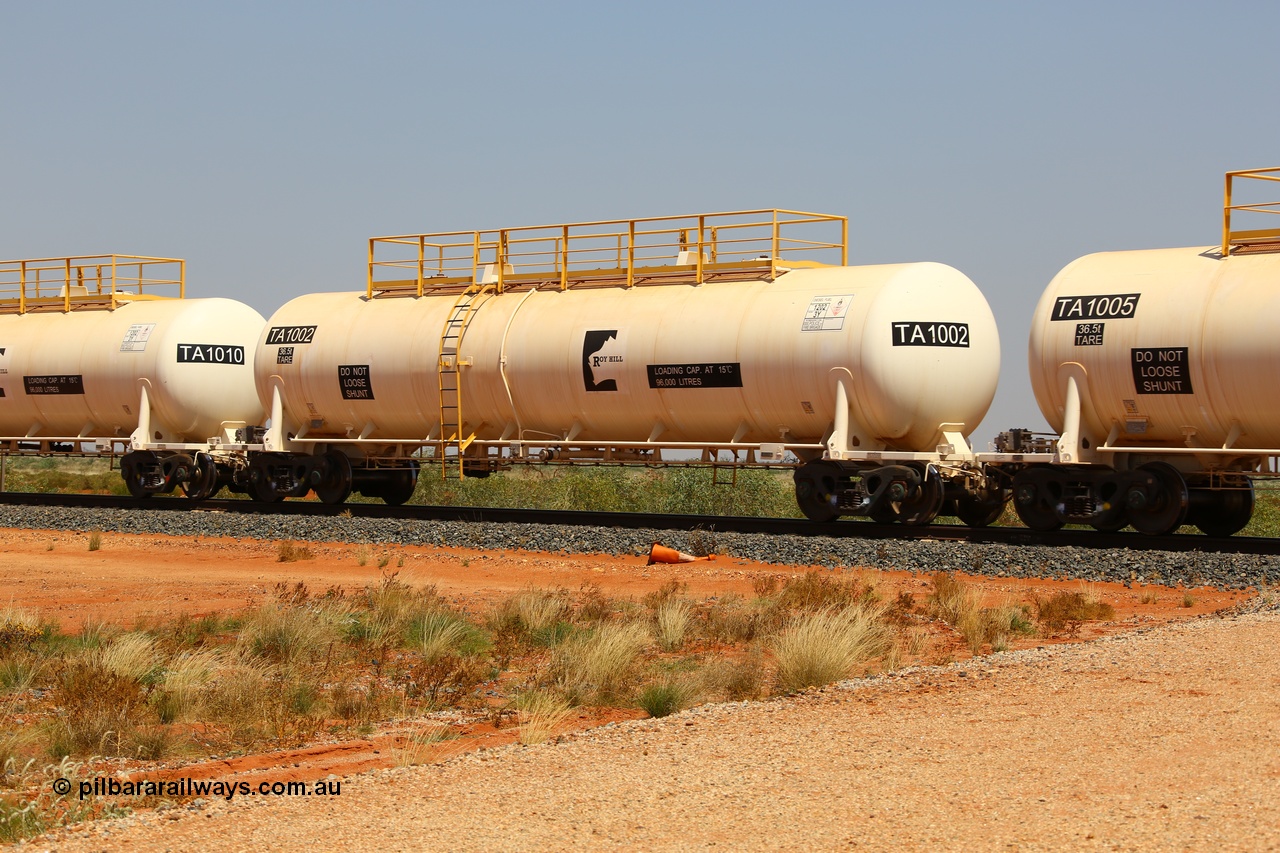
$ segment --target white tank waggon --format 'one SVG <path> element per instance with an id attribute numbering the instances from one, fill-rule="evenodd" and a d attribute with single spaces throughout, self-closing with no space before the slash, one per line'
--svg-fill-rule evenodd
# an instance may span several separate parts
<path id="1" fill-rule="evenodd" d="M 324 502 L 341 503 L 353 489 L 399 504 L 412 494 L 420 464 L 431 464 L 442 476 L 483 476 L 506 465 L 536 461 L 637 464 L 705 463 L 727 478 L 735 466 L 794 462 L 797 497 L 806 515 L 821 521 L 848 514 L 926 524 L 950 498 L 962 515 L 978 524 L 1000 511 L 1005 493 L 990 490 L 966 438 L 983 417 L 994 395 L 999 367 L 998 332 L 987 302 L 969 278 L 935 262 L 850 268 L 847 264 L 847 222 L 841 217 L 774 210 L 371 239 L 365 292 L 312 294 L 289 301 L 269 319 L 255 358 L 257 387 L 270 424 L 251 463 L 252 493 L 264 501 L 316 492 Z"/>
<path id="2" fill-rule="evenodd" d="M 1151 534 L 1170 533 L 1186 522 L 1211 535 L 1231 535 L 1247 525 L 1254 505 L 1253 478 L 1269 473 L 1271 459 L 1280 454 L 1280 319 L 1280 230 L 1232 231 L 1231 213 L 1242 209 L 1280 211 L 1280 205 L 1232 205 L 1232 178 L 1280 179 L 1280 168 L 1228 173 L 1221 246 L 1094 254 L 1077 260 L 1061 271 L 1041 297 L 1031 327 L 1029 360 L 1033 390 L 1042 413 L 1059 435 L 1048 463 L 1026 466 L 1013 479 L 1014 504 L 1023 522 L 1035 530 L 1053 530 L 1065 523 L 1087 523 L 1105 531 L 1128 525 Z"/>
<path id="3" fill-rule="evenodd" d="M 185 265 L 181 260 L 117 255 L 0 261 L 0 454 L 122 455 L 121 472 L 132 494 L 139 497 L 179 489 L 191 498 L 203 498 L 232 481 L 236 467 L 244 468 L 243 456 L 227 449 L 237 441 L 236 433 L 261 423 L 264 415 L 252 382 L 252 359 L 265 321 L 253 308 L 225 298 L 185 299 Z"/>

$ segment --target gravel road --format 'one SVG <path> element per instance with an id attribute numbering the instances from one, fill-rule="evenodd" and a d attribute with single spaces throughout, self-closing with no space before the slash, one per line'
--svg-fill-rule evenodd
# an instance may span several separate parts
<path id="1" fill-rule="evenodd" d="M 1280 849 L 1280 615 L 1273 610 L 1223 618 L 1207 618 L 1088 643 L 1002 654 L 943 667 L 917 669 L 770 702 L 708 706 L 666 718 L 618 724 L 532 748 L 516 746 L 463 756 L 442 764 L 346 778 L 339 797 L 250 797 L 204 802 L 69 830 L 30 843 L 36 849 L 74 850 L 441 849 L 516 850 L 571 849 L 818 849 L 1253 850 Z"/>

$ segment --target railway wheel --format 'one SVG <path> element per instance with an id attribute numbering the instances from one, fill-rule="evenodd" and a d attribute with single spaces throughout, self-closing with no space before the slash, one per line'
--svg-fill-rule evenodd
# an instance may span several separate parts
<path id="1" fill-rule="evenodd" d="M 142 485 L 140 472 L 135 469 L 129 469 L 127 470 L 122 470 L 122 477 L 131 496 L 138 499 L 146 499 L 151 497 L 153 493 Z"/>
<path id="2" fill-rule="evenodd" d="M 331 505 L 341 504 L 351 495 L 353 484 L 353 473 L 349 458 L 339 451 L 331 451 L 325 455 L 325 475 L 320 484 L 314 486 L 314 491 L 321 502 Z"/>
<path id="3" fill-rule="evenodd" d="M 841 473 L 839 467 L 829 462 L 814 461 L 806 464 L 795 471 L 794 478 L 797 503 L 803 514 L 809 519 L 816 522 L 828 522 L 838 518 L 838 489 Z"/>
<path id="4" fill-rule="evenodd" d="M 881 506 L 869 513 L 869 517 L 875 522 L 883 524 L 889 524 L 896 523 L 898 519 L 897 511 L 891 506 Z"/>
<path id="5" fill-rule="evenodd" d="M 1014 479 L 1013 489 L 1015 509 L 1019 518 L 1026 527 L 1037 532 L 1050 532 L 1060 529 L 1064 523 L 1056 509 L 1060 499 L 1053 492 L 1054 481 L 1027 476 L 1029 472 L 1020 472 Z"/>
<path id="6" fill-rule="evenodd" d="M 189 476 L 179 483 L 179 488 L 189 500 L 196 501 L 207 499 L 217 490 L 218 482 L 218 475 L 212 455 L 205 453 L 197 453 L 194 458 L 193 463 L 189 468 Z"/>
<path id="7" fill-rule="evenodd" d="M 284 496 L 278 492 L 271 474 L 271 467 L 262 458 L 254 459 L 250 472 L 247 492 L 253 500 L 264 503 L 274 503 L 282 501 Z"/>
<path id="8" fill-rule="evenodd" d="M 156 490 L 153 486 L 155 478 L 154 472 L 159 466 L 159 459 L 153 451 L 135 451 L 125 455 L 121 461 L 121 476 L 131 496 L 138 499 L 149 499 Z"/>
<path id="9" fill-rule="evenodd" d="M 1000 492 L 978 495 L 967 493 L 956 499 L 956 507 L 955 516 L 968 526 L 980 528 L 988 526 L 1000 518 L 1004 510 L 1007 494 Z"/>
<path id="10" fill-rule="evenodd" d="M 404 504 L 411 498 L 415 491 L 418 474 L 418 464 L 412 461 L 408 467 L 390 470 L 385 485 L 378 494 L 387 505 L 398 506 Z"/>
<path id="11" fill-rule="evenodd" d="M 1241 478 L 1243 482 L 1223 489 L 1213 490 L 1210 494 L 1211 500 L 1208 505 L 1198 510 L 1193 523 L 1208 536 L 1225 537 L 1233 535 L 1248 525 L 1254 508 L 1255 496 L 1252 482 L 1247 478 Z"/>
<path id="12" fill-rule="evenodd" d="M 1175 531 L 1186 521 L 1190 501 L 1188 487 L 1180 472 L 1170 464 L 1163 462 L 1152 462 L 1138 467 L 1139 481 L 1131 487 L 1126 497 L 1129 523 L 1138 531 L 1150 535 L 1165 535 Z"/>
<path id="13" fill-rule="evenodd" d="M 922 526 L 930 523 L 938 516 L 944 501 L 944 487 L 941 479 L 935 471 L 927 470 L 916 490 L 900 503 L 897 509 L 898 518 L 903 524 L 911 526 Z"/>

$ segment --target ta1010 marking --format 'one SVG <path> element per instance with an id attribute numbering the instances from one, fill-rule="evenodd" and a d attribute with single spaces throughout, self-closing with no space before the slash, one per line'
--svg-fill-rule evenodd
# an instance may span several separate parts
<path id="1" fill-rule="evenodd" d="M 244 347 L 236 345 L 188 344 L 178 343 L 177 348 L 177 363 L 198 363 L 244 365 L 245 361 Z"/>

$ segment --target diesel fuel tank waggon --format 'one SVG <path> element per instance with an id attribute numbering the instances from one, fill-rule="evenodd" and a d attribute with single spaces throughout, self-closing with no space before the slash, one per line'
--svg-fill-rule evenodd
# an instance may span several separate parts
<path id="1" fill-rule="evenodd" d="M 992 496 L 983 492 L 965 436 L 982 420 L 994 395 L 999 367 L 999 339 L 992 312 L 977 286 L 952 267 L 935 263 L 847 266 L 844 218 L 774 210 L 374 239 L 370 244 L 370 276 L 363 292 L 310 294 L 285 303 L 269 320 L 256 350 L 257 389 L 271 422 L 253 478 L 262 499 L 301 495 L 314 488 L 323 500 L 342 501 L 353 488 L 395 502 L 408 498 L 424 454 L 438 467 L 473 476 L 528 459 L 650 464 L 684 455 L 747 464 L 797 458 L 796 493 L 805 514 L 821 520 L 852 513 L 923 523 L 951 496 L 989 513 Z"/>
<path id="2" fill-rule="evenodd" d="M 1228 172 L 1222 245 L 1095 254 L 1080 258 L 1062 270 L 1045 290 L 1031 323 L 1028 364 L 1036 400 L 1049 425 L 1059 434 L 1053 464 L 1031 466 L 1014 477 L 1014 502 L 1021 519 L 1030 527 L 1046 531 L 1072 521 L 1110 530 L 1130 525 L 1146 533 L 1168 533 L 1187 522 L 1212 535 L 1230 535 L 1247 525 L 1254 505 L 1252 477 L 1267 474 L 1268 460 L 1280 451 L 1280 230 L 1231 230 L 1231 212 L 1269 206 L 1232 204 L 1233 181 L 1248 177 L 1274 181 L 1280 169 Z"/>
<path id="3" fill-rule="evenodd" d="M 185 266 L 181 260 L 118 255 L 0 261 L 0 442 L 5 453 L 102 452 L 126 451 L 120 465 L 131 492 L 139 497 L 180 488 L 187 494 L 208 495 L 220 482 L 211 447 L 230 441 L 236 431 L 259 425 L 264 414 L 252 384 L 252 360 L 265 320 L 250 306 L 225 298 L 185 299 Z"/>

